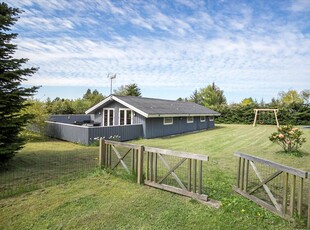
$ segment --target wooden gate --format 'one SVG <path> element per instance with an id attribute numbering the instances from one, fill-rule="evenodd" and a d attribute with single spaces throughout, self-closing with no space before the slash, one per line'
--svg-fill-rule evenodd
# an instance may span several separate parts
<path id="1" fill-rule="evenodd" d="M 193 154 L 162 149 L 149 147 L 145 147 L 146 163 L 146 178 L 144 182 L 147 185 L 165 190 L 171 192 L 194 198 L 203 201 L 208 201 L 208 196 L 205 194 L 203 194 L 203 180 L 203 163 L 208 161 L 208 157 L 203 155 Z"/>
<path id="2" fill-rule="evenodd" d="M 206 185 L 203 185 L 203 178 L 206 173 L 203 166 L 208 160 L 207 156 L 174 151 L 142 146 L 131 144 L 100 139 L 99 166 L 113 170 L 118 167 L 123 169 L 128 173 L 133 173 L 137 175 L 137 184 L 143 184 L 168 191 L 197 199 L 205 202 L 209 201 L 208 197 L 206 194 Z M 218 203 L 216 201 L 208 203 L 213 206 L 218 207 Z"/>
<path id="3" fill-rule="evenodd" d="M 292 168 L 287 166 L 263 159 L 238 152 L 237 151 L 234 155 L 238 157 L 237 180 L 237 185 L 233 187 L 235 191 L 271 211 L 287 219 L 292 219 L 295 213 L 301 218 L 308 218 L 308 227 L 310 227 L 310 182 L 307 189 L 304 185 L 308 176 L 308 172 Z"/>

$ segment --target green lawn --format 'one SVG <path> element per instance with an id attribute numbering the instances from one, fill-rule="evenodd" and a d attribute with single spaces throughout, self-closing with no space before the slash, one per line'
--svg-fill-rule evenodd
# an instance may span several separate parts
<path id="1" fill-rule="evenodd" d="M 310 130 L 304 130 L 307 141 L 303 148 L 304 156 L 300 158 L 279 153 L 280 147 L 268 141 L 268 136 L 275 130 L 275 126 L 260 126 L 256 127 L 237 125 L 219 125 L 216 129 L 197 133 L 166 138 L 131 141 L 144 145 L 210 155 L 210 170 L 211 174 L 208 180 L 210 188 L 209 196 L 222 202 L 221 208 L 217 209 L 211 208 L 194 200 L 145 186 L 140 186 L 127 179 L 122 178 L 109 174 L 102 170 L 96 169 L 80 177 L 51 186 L 42 187 L 36 190 L 0 199 L 0 229 L 294 229 L 294 227 L 300 227 L 299 223 L 293 223 L 283 220 L 244 198 L 234 193 L 231 188 L 235 181 L 236 160 L 232 153 L 236 150 L 272 160 L 298 168 L 310 171 Z M 74 152 L 87 164 L 92 165 L 95 159 L 94 155 L 97 151 L 97 147 L 88 147 L 66 142 L 44 139 L 40 139 L 28 143 L 15 160 L 17 164 L 16 171 L 21 170 L 24 179 L 29 178 L 35 182 L 41 179 L 39 175 L 28 177 L 26 167 L 32 167 L 32 171 L 36 170 L 41 171 L 45 169 L 35 162 L 40 158 L 46 158 L 53 155 L 70 155 L 69 160 Z M 50 171 L 49 176 L 58 172 L 71 173 L 68 167 L 64 165 L 54 171 Z M 56 164 L 60 166 L 62 161 L 57 161 Z M 79 162 L 75 167 L 81 167 Z"/>

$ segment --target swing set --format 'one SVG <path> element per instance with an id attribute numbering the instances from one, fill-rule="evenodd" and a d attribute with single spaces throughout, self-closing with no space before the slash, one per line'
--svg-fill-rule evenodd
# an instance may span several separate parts
<path id="1" fill-rule="evenodd" d="M 280 109 L 254 109 L 255 115 L 253 125 L 254 128 L 256 126 L 257 118 L 259 117 L 259 113 L 263 112 L 263 114 L 268 113 L 270 114 L 268 115 L 272 115 L 269 113 L 273 113 L 274 115 L 277 127 L 279 127 L 279 123 L 278 121 L 277 114 L 279 110 Z"/>

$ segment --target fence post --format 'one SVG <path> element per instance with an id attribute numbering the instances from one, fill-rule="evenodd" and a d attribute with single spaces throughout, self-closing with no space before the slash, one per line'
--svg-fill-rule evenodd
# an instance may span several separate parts
<path id="1" fill-rule="evenodd" d="M 106 154 L 106 150 L 105 141 L 103 138 L 100 138 L 99 153 L 99 167 L 101 168 L 105 167 Z"/>
<path id="2" fill-rule="evenodd" d="M 137 161 L 138 159 L 137 175 L 137 183 L 139 184 L 143 184 L 143 158 L 144 150 L 144 146 L 139 146 L 138 152 L 138 156 Z"/>

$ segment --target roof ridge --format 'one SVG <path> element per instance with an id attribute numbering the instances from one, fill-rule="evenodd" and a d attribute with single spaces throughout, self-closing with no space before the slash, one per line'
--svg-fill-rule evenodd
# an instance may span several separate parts
<path id="1" fill-rule="evenodd" d="M 186 101 L 181 101 L 169 99 L 153 98 L 147 97 L 131 96 L 113 95 L 115 94 L 112 95 L 115 97 L 128 97 L 135 98 L 144 99 L 148 99 L 161 101 L 165 101 L 178 102 L 183 103 L 185 102 L 192 103 L 194 102 Z"/>

